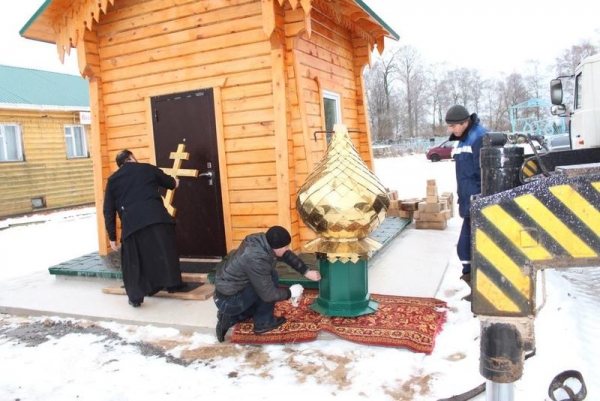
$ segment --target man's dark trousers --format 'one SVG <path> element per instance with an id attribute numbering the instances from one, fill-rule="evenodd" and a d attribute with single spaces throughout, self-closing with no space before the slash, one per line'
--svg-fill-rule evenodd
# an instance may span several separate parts
<path id="1" fill-rule="evenodd" d="M 457 253 L 460 260 L 462 264 L 462 274 L 466 274 L 471 273 L 471 228 L 470 217 L 466 217 L 463 219 L 463 223 L 459 237 L 459 240 L 457 246 Z"/>
<path id="2" fill-rule="evenodd" d="M 268 327 L 274 324 L 274 312 L 275 302 L 266 302 L 261 299 L 254 289 L 252 285 L 248 285 L 237 293 L 227 297 L 222 297 L 218 296 L 215 303 L 219 311 L 224 314 L 231 317 L 231 325 L 245 320 L 251 317 L 254 319 L 254 328 L 261 328 Z M 275 286 L 277 287 L 279 283 L 279 278 L 277 272 L 273 271 L 272 277 Z"/>

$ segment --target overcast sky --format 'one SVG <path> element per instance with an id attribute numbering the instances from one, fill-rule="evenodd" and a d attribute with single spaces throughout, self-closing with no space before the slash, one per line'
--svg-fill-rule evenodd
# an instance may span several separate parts
<path id="1" fill-rule="evenodd" d="M 543 66 L 550 65 L 565 50 L 587 38 L 596 44 L 600 39 L 600 20 L 596 14 L 597 0 L 486 0 L 422 0 L 416 1 L 394 0 L 366 0 L 367 4 L 401 37 L 397 45 L 413 45 L 427 62 L 447 62 L 450 68 L 462 67 L 479 70 L 483 77 L 498 76 L 502 73 L 522 72 L 527 60 L 539 60 Z M 386 46 L 394 45 L 395 42 L 387 42 Z"/>
<path id="2" fill-rule="evenodd" d="M 543 66 L 549 65 L 565 50 L 585 39 L 600 41 L 600 20 L 595 12 L 597 0 L 505 0 L 501 1 L 455 0 L 423 0 L 415 1 L 393 0 L 364 0 L 401 37 L 397 45 L 413 45 L 427 62 L 447 62 L 449 68 L 462 67 L 479 70 L 483 77 L 497 76 L 501 73 L 523 72 L 526 60 L 539 60 Z M 64 66 L 60 62 L 54 45 L 20 38 L 19 31 L 45 0 L 0 1 L 0 64 L 18 66 L 74 74 L 78 74 L 75 52 L 66 57 Z M 388 42 L 388 47 L 396 42 Z"/>

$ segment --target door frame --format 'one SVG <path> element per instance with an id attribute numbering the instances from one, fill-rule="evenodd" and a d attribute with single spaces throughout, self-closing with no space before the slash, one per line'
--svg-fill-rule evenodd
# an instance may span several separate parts
<path id="1" fill-rule="evenodd" d="M 156 165 L 156 156 L 155 149 L 151 99 L 153 97 L 206 89 L 212 89 L 213 93 L 217 148 L 220 177 L 221 193 L 225 239 L 227 251 L 233 249 L 230 205 L 225 149 L 221 88 L 225 85 L 227 78 L 219 78 L 194 80 L 177 83 L 165 84 L 145 89 L 140 91 L 140 95 L 144 100 L 145 106 L 145 115 L 147 131 L 146 133 L 151 162 Z"/>

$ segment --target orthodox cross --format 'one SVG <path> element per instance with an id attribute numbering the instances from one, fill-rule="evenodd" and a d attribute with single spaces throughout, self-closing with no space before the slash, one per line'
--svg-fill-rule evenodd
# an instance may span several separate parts
<path id="1" fill-rule="evenodd" d="M 169 158 L 175 161 L 172 168 L 160 168 L 166 173 L 174 178 L 178 178 L 178 176 L 193 177 L 198 177 L 199 173 L 197 169 L 181 169 L 182 160 L 189 160 L 189 153 L 185 152 L 185 144 L 179 144 L 176 152 L 171 152 Z M 163 200 L 164 205 L 170 215 L 174 217 L 176 213 L 176 209 L 172 205 L 175 192 L 175 189 L 168 189 Z"/>

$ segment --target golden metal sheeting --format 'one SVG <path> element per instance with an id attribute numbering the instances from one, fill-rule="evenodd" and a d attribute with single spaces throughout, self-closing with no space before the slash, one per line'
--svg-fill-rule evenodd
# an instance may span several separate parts
<path id="1" fill-rule="evenodd" d="M 348 135 L 347 127 L 337 123 L 334 128 L 335 133 L 324 157 L 299 190 L 297 208 L 303 221 L 320 236 L 304 246 L 307 251 L 326 254 L 331 261 L 352 261 L 369 257 L 372 251 L 382 247 L 379 243 L 366 237 L 385 219 L 389 203 L 386 190 L 378 179 L 362 160 Z"/>

